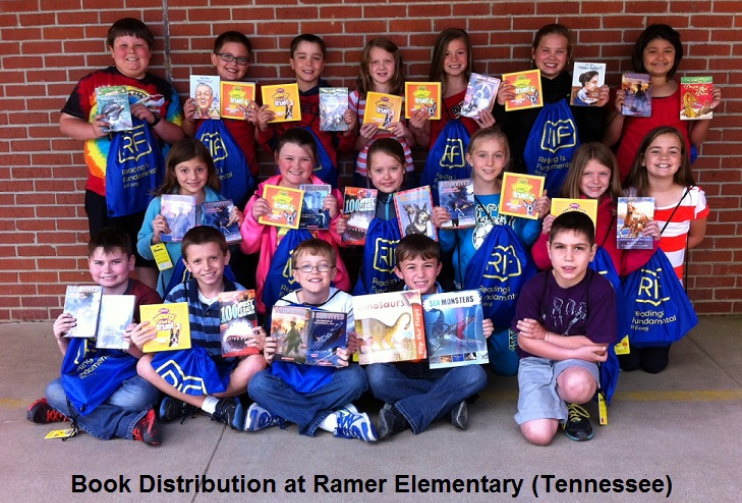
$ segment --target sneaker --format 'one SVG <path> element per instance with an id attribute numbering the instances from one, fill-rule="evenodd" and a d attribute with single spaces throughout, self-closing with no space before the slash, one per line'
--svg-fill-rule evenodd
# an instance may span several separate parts
<path id="1" fill-rule="evenodd" d="M 568 404 L 568 418 L 565 424 L 563 424 L 563 428 L 567 437 L 575 441 L 586 441 L 592 439 L 595 433 L 589 420 L 590 416 L 588 412 L 582 407 L 576 404 Z"/>
<path id="2" fill-rule="evenodd" d="M 285 421 L 285 419 L 272 413 L 258 405 L 257 403 L 252 403 L 248 409 L 245 419 L 243 430 L 246 431 L 258 431 L 269 427 L 278 426 L 283 428 Z"/>
<path id="3" fill-rule="evenodd" d="M 211 415 L 212 419 L 228 425 L 233 429 L 240 430 L 245 420 L 244 408 L 239 400 L 235 400 L 231 398 L 221 398 L 216 405 L 215 412 Z"/>
<path id="4" fill-rule="evenodd" d="M 373 442 L 377 441 L 377 434 L 372 422 L 366 413 L 356 414 L 345 408 L 342 408 L 335 412 L 337 419 L 337 427 L 334 433 L 334 437 L 350 438 L 348 439 L 357 438 L 367 442 Z"/>
<path id="5" fill-rule="evenodd" d="M 148 445 L 157 446 L 161 444 L 161 436 L 159 431 L 157 418 L 154 409 L 150 409 L 145 416 L 140 419 L 135 425 L 132 431 L 132 438 L 136 441 L 141 441 Z"/>
<path id="6" fill-rule="evenodd" d="M 198 408 L 180 400 L 167 396 L 162 399 L 159 408 L 159 417 L 161 421 L 166 422 L 172 421 L 181 417 L 185 418 L 192 417 L 197 409 Z"/>
<path id="7" fill-rule="evenodd" d="M 378 422 L 378 432 L 380 440 L 392 436 L 405 430 L 410 425 L 397 408 L 392 405 L 386 404 L 380 411 Z"/>
<path id="8" fill-rule="evenodd" d="M 464 400 L 452 409 L 450 418 L 453 425 L 457 428 L 461 430 L 466 430 L 468 427 L 468 411 L 467 402 Z"/>
<path id="9" fill-rule="evenodd" d="M 40 398 L 30 405 L 27 410 L 27 419 L 32 422 L 42 424 L 57 422 L 62 422 L 71 421 L 68 417 L 50 406 L 46 398 Z"/>

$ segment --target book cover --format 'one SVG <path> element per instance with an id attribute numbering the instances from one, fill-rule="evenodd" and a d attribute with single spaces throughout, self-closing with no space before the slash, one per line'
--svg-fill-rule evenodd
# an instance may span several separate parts
<path id="1" fill-rule="evenodd" d="M 105 116 L 103 120 L 107 122 L 109 126 L 101 128 L 103 132 L 107 133 L 133 130 L 133 123 L 130 108 L 128 92 L 126 86 L 110 86 L 106 87 L 96 88 L 97 112 Z"/>
<path id="2" fill-rule="evenodd" d="M 202 218 L 203 225 L 211 226 L 219 230 L 224 234 L 226 239 L 229 244 L 241 242 L 242 238 L 239 227 L 237 222 L 229 224 L 230 216 L 234 203 L 230 200 L 220 200 L 222 201 L 205 202 L 201 204 Z"/>
<path id="3" fill-rule="evenodd" d="M 98 323 L 102 299 L 102 287 L 97 285 L 83 286 L 67 285 L 65 300 L 63 311 L 70 314 L 76 319 L 76 325 L 69 330 L 64 336 L 70 338 L 92 338 L 96 337 L 98 327 Z"/>
<path id="4" fill-rule="evenodd" d="M 622 106 L 622 115 L 628 116 L 645 117 L 651 117 L 651 92 L 650 77 L 648 74 L 634 73 L 624 73 L 622 77 L 622 88 L 625 94 L 624 104 Z"/>
<path id="5" fill-rule="evenodd" d="M 220 112 L 222 118 L 241 120 L 245 120 L 245 113 L 250 106 L 255 102 L 256 86 L 254 83 L 248 83 L 232 81 L 220 81 L 220 88 L 221 103 Z"/>
<path id="6" fill-rule="evenodd" d="M 299 92 L 297 83 L 286 84 L 262 86 L 261 89 L 263 104 L 268 106 L 268 109 L 273 111 L 276 118 L 269 123 L 276 123 L 296 121 L 301 121 L 301 109 L 299 99 Z"/>
<path id="7" fill-rule="evenodd" d="M 587 214 L 591 219 L 595 227 L 597 227 L 597 219 L 598 199 L 585 199 L 553 198 L 551 206 L 551 215 L 558 216 L 567 211 L 578 211 Z"/>
<path id="8" fill-rule="evenodd" d="M 461 179 L 457 180 L 439 180 L 438 185 L 440 206 L 446 209 L 451 217 L 450 221 L 444 223 L 441 227 L 443 229 L 459 229 L 475 227 L 476 223 L 475 212 L 476 206 L 473 189 L 473 184 L 471 179 Z"/>
<path id="9" fill-rule="evenodd" d="M 573 71 L 572 90 L 570 96 L 570 105 L 575 106 L 595 106 L 599 100 L 600 88 L 605 82 L 606 64 L 602 63 L 576 62 L 575 61 Z"/>
<path id="10" fill-rule="evenodd" d="M 95 346 L 98 348 L 120 349 L 125 350 L 129 348 L 129 343 L 124 340 L 125 331 L 127 326 L 133 322 L 133 318 L 136 301 L 136 296 L 132 295 L 102 295 L 100 318 Z"/>
<path id="11" fill-rule="evenodd" d="M 394 202 L 396 209 L 401 235 L 403 237 L 409 234 L 424 234 L 437 241 L 438 239 L 436 229 L 431 220 L 433 201 L 430 186 L 424 186 L 404 191 L 401 191 L 394 194 Z"/>
<path id="12" fill-rule="evenodd" d="M 363 120 L 363 124 L 370 123 L 374 123 L 381 129 L 388 130 L 390 125 L 400 121 L 402 117 L 401 115 L 403 102 L 403 97 L 394 95 L 374 92 L 368 92 L 366 96 L 366 106 Z"/>
<path id="13" fill-rule="evenodd" d="M 309 365 L 340 366 L 340 360 L 337 354 L 338 349 L 347 348 L 347 314 L 334 312 L 314 310 L 308 308 L 296 306 L 274 306 L 272 311 L 270 332 L 272 337 L 278 339 L 275 360 Z"/>
<path id="14" fill-rule="evenodd" d="M 222 357 L 228 357 L 259 354 L 258 347 L 247 347 L 253 332 L 259 325 L 257 319 L 254 290 L 243 290 L 244 291 L 221 292 L 218 297 L 220 312 L 220 328 L 222 352 Z"/>
<path id="15" fill-rule="evenodd" d="M 461 110 L 461 115 L 470 118 L 478 118 L 481 111 L 487 110 L 491 110 L 497 94 L 501 81 L 500 79 L 482 74 L 472 73 L 468 82 L 463 103 Z"/>
<path id="16" fill-rule="evenodd" d="M 276 352 L 274 357 L 275 361 L 284 361 L 302 364 L 306 362 L 307 339 L 311 320 L 311 312 L 309 308 L 290 306 L 274 306 L 271 315 L 270 336 L 275 337 L 277 341 Z"/>
<path id="17" fill-rule="evenodd" d="M 648 222 L 654 219 L 655 201 L 654 197 L 619 197 L 617 207 L 617 247 L 620 249 L 653 249 L 653 236 L 643 236 L 642 231 Z"/>
<path id="18" fill-rule="evenodd" d="M 503 177 L 499 213 L 502 215 L 508 215 L 535 220 L 539 217 L 538 213 L 535 208 L 536 200 L 543 194 L 545 178 L 541 176 L 506 172 Z"/>
<path id="19" fill-rule="evenodd" d="M 326 88 L 319 88 L 320 110 L 320 131 L 339 131 L 343 132 L 348 130 L 348 125 L 345 121 L 344 115 L 348 109 L 348 88 L 344 87 L 338 88 Z"/>
<path id="20" fill-rule="evenodd" d="M 356 333 L 360 340 L 359 357 L 359 364 L 416 360 L 426 358 L 426 346 L 421 298 L 419 291 L 411 290 L 353 297 L 353 304 Z"/>
<path id="21" fill-rule="evenodd" d="M 220 118 L 220 78 L 217 76 L 195 75 L 190 75 L 190 97 L 196 99 L 197 108 L 192 119 L 216 119 Z"/>
<path id="22" fill-rule="evenodd" d="M 483 331 L 483 310 L 479 290 L 441 293 L 423 297 L 423 304 L 429 368 L 444 368 L 476 364 L 489 363 L 487 343 Z"/>
<path id="23" fill-rule="evenodd" d="M 340 367 L 340 359 L 337 354 L 338 349 L 346 349 L 348 337 L 347 330 L 347 313 L 320 311 L 312 311 L 311 329 L 308 333 L 306 364 Z"/>
<path id="24" fill-rule="evenodd" d="M 408 120 L 415 111 L 424 108 L 428 110 L 430 120 L 440 120 L 441 116 L 441 83 L 437 82 L 405 82 L 405 116 Z"/>
<path id="25" fill-rule="evenodd" d="M 142 322 L 149 321 L 150 325 L 155 327 L 157 333 L 155 339 L 144 344 L 142 350 L 145 353 L 187 349 L 191 349 L 190 324 L 189 320 L 188 303 L 177 303 L 140 305 L 140 318 Z"/>
<path id="26" fill-rule="evenodd" d="M 680 120 L 708 120 L 713 118 L 713 110 L 710 108 L 713 103 L 713 78 L 709 76 L 705 77 L 682 77 L 680 87 L 681 101 Z"/>
<path id="27" fill-rule="evenodd" d="M 177 242 L 181 241 L 186 233 L 196 225 L 197 210 L 196 206 L 196 197 L 192 196 L 171 194 L 165 194 L 161 196 L 161 208 L 160 213 L 166 218 L 170 233 L 161 235 L 161 242 Z"/>
<path id="28" fill-rule="evenodd" d="M 301 184 L 300 189 L 304 191 L 299 228 L 306 228 L 312 230 L 325 230 L 329 228 L 330 218 L 329 211 L 324 209 L 324 200 L 331 192 L 331 186 L 328 184 Z"/>
<path id="29" fill-rule="evenodd" d="M 347 219 L 347 227 L 342 237 L 342 241 L 350 245 L 365 245 L 366 236 L 370 222 L 375 218 L 376 210 L 376 202 L 378 191 L 375 189 L 350 187 L 346 187 L 344 197 L 344 206 L 343 213 Z"/>
<path id="30" fill-rule="evenodd" d="M 542 107 L 543 105 L 543 97 L 541 85 L 541 77 L 539 68 L 527 71 L 503 74 L 502 79 L 515 87 L 515 99 L 506 101 L 505 108 L 508 111 Z"/>
<path id="31" fill-rule="evenodd" d="M 265 185 L 264 188 L 263 196 L 267 201 L 271 209 L 271 213 L 260 216 L 258 220 L 261 224 L 294 229 L 298 229 L 301 215 L 303 197 L 304 193 L 302 190 L 294 189 L 271 185 Z"/>

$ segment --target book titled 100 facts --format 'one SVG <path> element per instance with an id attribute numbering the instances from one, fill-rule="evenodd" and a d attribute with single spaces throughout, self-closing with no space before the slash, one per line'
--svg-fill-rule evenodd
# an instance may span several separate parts
<path id="1" fill-rule="evenodd" d="M 376 210 L 376 203 L 378 191 L 376 189 L 349 187 L 345 187 L 344 208 L 343 213 L 347 221 L 347 227 L 342 237 L 343 242 L 350 245 L 364 245 L 366 240 L 366 235 L 371 221 L 375 218 Z"/>

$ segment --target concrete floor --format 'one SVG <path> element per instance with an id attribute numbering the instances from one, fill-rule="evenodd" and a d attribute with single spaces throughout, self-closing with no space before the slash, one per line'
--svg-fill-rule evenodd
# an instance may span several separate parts
<path id="1" fill-rule="evenodd" d="M 58 375 L 61 359 L 51 332 L 51 323 L 0 324 L 0 339 L 4 347 L 0 355 L 0 502 L 166 501 L 170 502 L 255 501 L 533 501 L 537 494 L 542 501 L 630 501 L 723 502 L 742 501 L 739 468 L 742 464 L 742 372 L 741 319 L 733 317 L 704 317 L 691 334 L 672 348 L 670 368 L 658 375 L 624 373 L 609 413 L 610 425 L 598 428 L 593 441 L 574 443 L 559 433 L 548 448 L 531 446 L 523 439 L 513 419 L 517 397 L 517 380 L 490 376 L 490 384 L 476 404 L 470 406 L 470 428 L 462 433 L 443 421 L 417 437 L 408 431 L 387 441 L 371 445 L 321 434 L 316 438 L 300 437 L 295 426 L 283 431 L 276 428 L 252 434 L 233 431 L 202 417 L 163 426 L 163 445 L 155 448 L 127 440 L 99 441 L 83 433 L 68 441 L 44 440 L 44 436 L 58 425 L 34 425 L 25 419 L 26 406 L 43 395 L 46 384 Z M 276 494 L 146 492 L 152 480 L 182 477 L 193 478 L 200 474 L 216 480 L 236 477 L 238 481 L 274 479 Z M 613 487 L 647 478 L 662 492 L 558 492 L 558 479 L 608 479 Z M 422 479 L 488 479 L 487 489 L 501 493 L 461 493 L 401 492 L 412 487 L 412 476 Z M 88 480 L 129 478 L 130 494 L 72 493 L 74 475 L 84 475 Z M 332 479 L 387 479 L 382 492 L 369 481 L 362 492 L 326 495 L 314 482 L 317 476 Z M 285 487 L 303 476 L 305 492 L 289 493 Z M 523 480 L 516 497 L 513 484 L 503 479 Z M 589 404 L 595 418 L 597 406 Z"/>

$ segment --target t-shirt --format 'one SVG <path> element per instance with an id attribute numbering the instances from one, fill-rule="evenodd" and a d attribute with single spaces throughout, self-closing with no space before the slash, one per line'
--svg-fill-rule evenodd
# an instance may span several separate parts
<path id="1" fill-rule="evenodd" d="M 677 203 L 662 207 L 655 208 L 654 219 L 658 222 L 660 229 L 665 229 L 662 233 L 659 245 L 673 266 L 678 278 L 682 281 L 684 269 L 685 252 L 691 221 L 707 218 L 710 211 L 707 205 L 704 191 L 699 187 L 694 186 L 685 194 L 679 205 Z M 672 221 L 667 222 L 672 214 Z"/>

